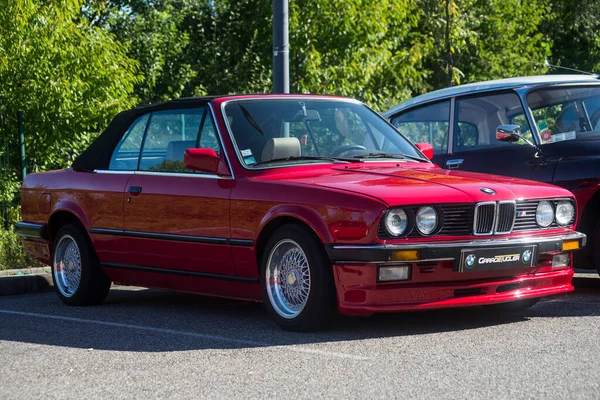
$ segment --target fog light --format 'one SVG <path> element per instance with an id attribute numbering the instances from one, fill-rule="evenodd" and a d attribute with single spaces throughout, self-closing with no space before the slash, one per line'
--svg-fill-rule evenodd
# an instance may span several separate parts
<path id="1" fill-rule="evenodd" d="M 406 265 L 407 266 L 388 266 L 390 267 L 385 266 L 379 267 L 378 278 L 380 282 L 394 281 L 407 280 L 409 279 L 410 271 L 410 266 Z"/>
<path id="2" fill-rule="evenodd" d="M 556 268 L 565 267 L 569 266 L 570 262 L 570 254 L 568 253 L 563 253 L 555 255 L 554 254 L 552 261 L 552 268 Z"/>

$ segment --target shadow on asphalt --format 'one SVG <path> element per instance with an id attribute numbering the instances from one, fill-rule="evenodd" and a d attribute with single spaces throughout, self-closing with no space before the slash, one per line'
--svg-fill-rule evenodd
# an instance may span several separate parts
<path id="1" fill-rule="evenodd" d="M 484 308 L 465 308 L 452 310 L 381 314 L 370 317 L 337 318 L 328 330 L 314 333 L 295 333 L 283 331 L 271 319 L 261 304 L 145 289 L 137 290 L 114 288 L 104 305 L 93 307 L 70 307 L 63 305 L 54 293 L 6 297 L 0 303 L 0 309 L 60 317 L 56 319 L 28 315 L 0 314 L 0 340 L 100 350 L 147 352 L 164 352 L 209 349 L 232 349 L 324 343 L 461 331 L 518 323 L 534 318 L 561 318 L 591 316 L 600 316 L 600 278 L 577 278 L 574 282 L 577 288 L 574 293 L 542 301 L 529 310 L 513 313 L 497 313 Z"/>

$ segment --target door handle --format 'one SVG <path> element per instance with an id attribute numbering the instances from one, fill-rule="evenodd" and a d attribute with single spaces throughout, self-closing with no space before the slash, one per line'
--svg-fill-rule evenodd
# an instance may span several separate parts
<path id="1" fill-rule="evenodd" d="M 129 194 L 133 196 L 138 196 L 142 191 L 142 187 L 136 186 L 130 186 L 128 190 Z"/>
<path id="2" fill-rule="evenodd" d="M 458 169 L 463 162 L 465 160 L 461 159 L 453 159 L 451 160 L 447 160 L 446 163 L 446 167 L 449 169 Z"/>

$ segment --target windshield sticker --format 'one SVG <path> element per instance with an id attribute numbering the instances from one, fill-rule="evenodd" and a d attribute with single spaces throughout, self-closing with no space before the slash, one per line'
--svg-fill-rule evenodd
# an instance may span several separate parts
<path id="1" fill-rule="evenodd" d="M 252 153 L 251 149 L 243 149 L 242 151 L 241 149 L 241 154 L 244 161 L 247 165 L 251 165 L 256 164 L 256 161 Z"/>
<path id="2" fill-rule="evenodd" d="M 576 132 L 574 131 L 570 131 L 568 132 L 563 132 L 552 135 L 552 142 L 555 143 L 557 142 L 576 139 Z"/>
<path id="3" fill-rule="evenodd" d="M 542 143 L 547 143 L 552 142 L 552 136 L 548 128 L 547 122 L 545 121 L 541 121 L 538 125 L 539 130 L 540 132 Z"/>

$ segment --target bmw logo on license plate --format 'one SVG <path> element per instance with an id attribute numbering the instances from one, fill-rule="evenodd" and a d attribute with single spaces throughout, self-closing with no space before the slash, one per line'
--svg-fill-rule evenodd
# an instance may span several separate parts
<path id="1" fill-rule="evenodd" d="M 465 260 L 466 265 L 468 268 L 472 268 L 474 266 L 476 259 L 475 255 L 471 254 L 467 256 Z"/>
<path id="2" fill-rule="evenodd" d="M 524 263 L 529 263 L 530 259 L 531 261 L 532 254 L 531 250 L 526 250 L 522 255 L 522 259 Z"/>

